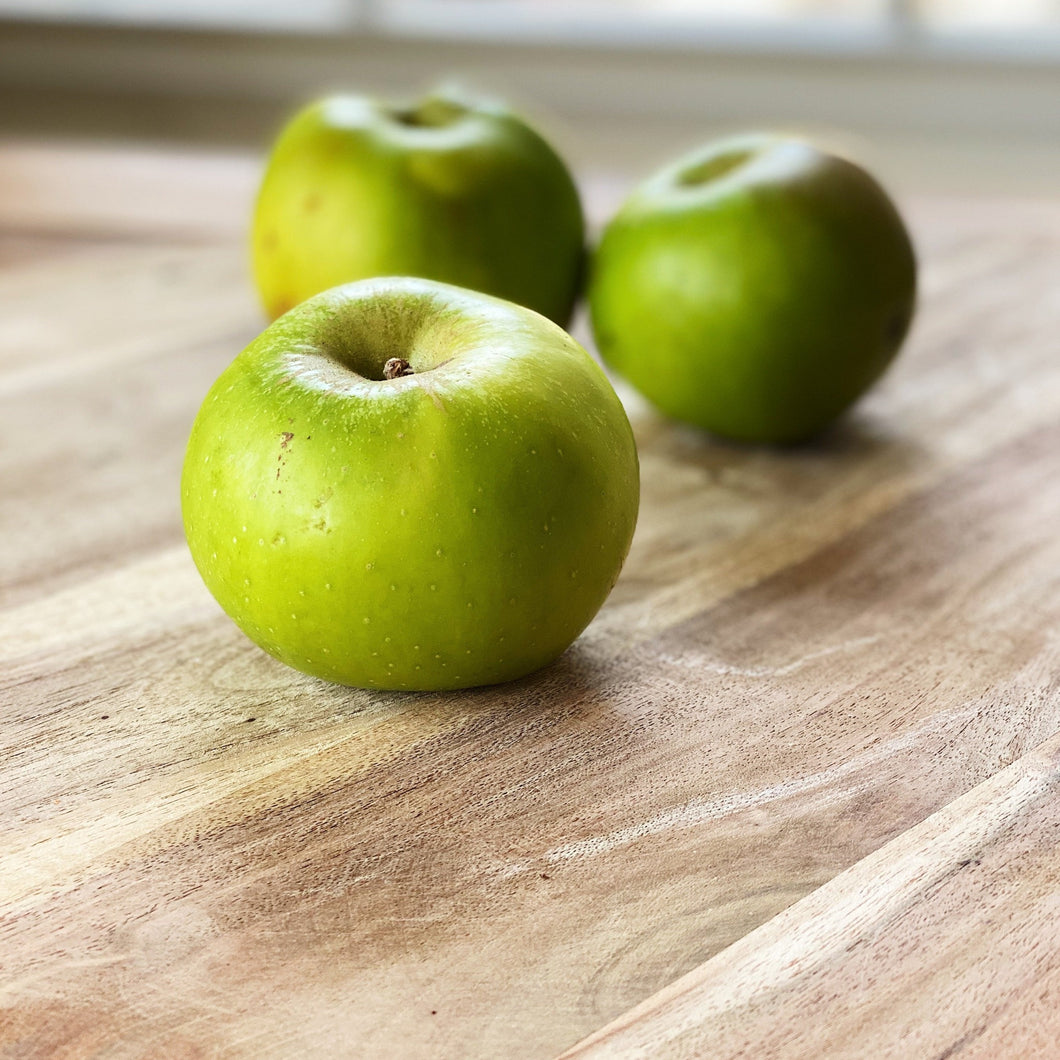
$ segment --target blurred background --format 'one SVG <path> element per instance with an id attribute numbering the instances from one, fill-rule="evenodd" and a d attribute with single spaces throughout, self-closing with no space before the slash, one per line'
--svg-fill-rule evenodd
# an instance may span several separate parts
<path id="1" fill-rule="evenodd" d="M 21 141 L 65 139 L 171 145 L 205 145 L 222 152 L 263 150 L 289 110 L 319 92 L 343 87 L 401 97 L 445 78 L 503 97 L 541 120 L 562 150 L 581 171 L 641 176 L 672 154 L 722 131 L 775 128 L 808 132 L 853 152 L 902 189 L 1052 196 L 1060 185 L 1060 0 L 292 0 L 0 0 L 0 135 Z"/>

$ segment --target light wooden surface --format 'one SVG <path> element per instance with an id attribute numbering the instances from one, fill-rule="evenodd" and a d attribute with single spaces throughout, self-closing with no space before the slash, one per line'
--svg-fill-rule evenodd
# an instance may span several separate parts
<path id="1" fill-rule="evenodd" d="M 1060 737 L 1053 738 L 744 938 L 571 1051 L 563 1058 L 633 1057 L 866 1057 L 902 1059 L 909 1057 L 1055 1057 L 1058 1053 L 1060 969 Z"/>
<path id="2" fill-rule="evenodd" d="M 23 1057 L 551 1057 L 597 1031 L 583 1055 L 736 1055 L 765 1055 L 1028 1056 L 1060 1031 L 1056 1010 L 1056 742 L 1060 721 L 1060 204 L 930 200 L 906 204 L 924 262 L 922 310 L 911 343 L 890 376 L 844 425 L 815 446 L 780 453 L 725 446 L 662 423 L 628 397 L 642 451 L 643 509 L 633 552 L 613 597 L 582 639 L 551 670 L 513 685 L 458 695 L 381 695 L 330 687 L 287 670 L 245 641 L 206 594 L 185 552 L 176 484 L 187 430 L 207 385 L 261 325 L 238 232 L 253 190 L 253 164 L 95 154 L 0 148 L 0 816 L 0 1055 Z M 622 181 L 590 179 L 592 212 L 606 215 Z"/>

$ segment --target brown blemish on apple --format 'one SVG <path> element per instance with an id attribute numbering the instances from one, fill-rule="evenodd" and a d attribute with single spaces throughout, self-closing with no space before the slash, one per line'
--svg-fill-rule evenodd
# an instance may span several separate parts
<path id="1" fill-rule="evenodd" d="M 275 250 L 278 244 L 278 237 L 275 231 L 270 229 L 262 236 L 262 249 L 267 252 L 271 252 Z"/>
<path id="2" fill-rule="evenodd" d="M 280 432 L 280 452 L 277 456 L 277 460 L 276 479 L 279 480 L 284 459 L 285 451 L 288 450 L 289 443 L 293 440 L 294 436 L 293 432 L 287 431 Z"/>

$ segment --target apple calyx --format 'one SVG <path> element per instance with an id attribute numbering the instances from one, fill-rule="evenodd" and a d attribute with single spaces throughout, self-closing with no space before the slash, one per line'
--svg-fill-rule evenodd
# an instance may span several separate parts
<path id="1" fill-rule="evenodd" d="M 385 362 L 383 370 L 384 378 L 390 380 L 414 374 L 414 371 L 408 361 L 398 357 L 392 357 Z"/>

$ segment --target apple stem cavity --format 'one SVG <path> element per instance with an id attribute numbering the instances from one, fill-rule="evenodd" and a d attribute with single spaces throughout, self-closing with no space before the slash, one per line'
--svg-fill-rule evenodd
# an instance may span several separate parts
<path id="1" fill-rule="evenodd" d="M 736 149 L 717 154 L 679 174 L 678 183 L 686 187 L 695 187 L 709 183 L 726 175 L 752 158 L 753 152 L 745 149 Z"/>
<path id="2" fill-rule="evenodd" d="M 414 374 L 414 371 L 408 361 L 398 357 L 392 357 L 385 362 L 383 370 L 384 378 L 390 380 Z"/>
<path id="3" fill-rule="evenodd" d="M 428 98 L 414 107 L 391 109 L 390 117 L 399 124 L 411 127 L 430 128 L 443 128 L 465 116 L 467 108 L 455 101 L 443 98 Z"/>

